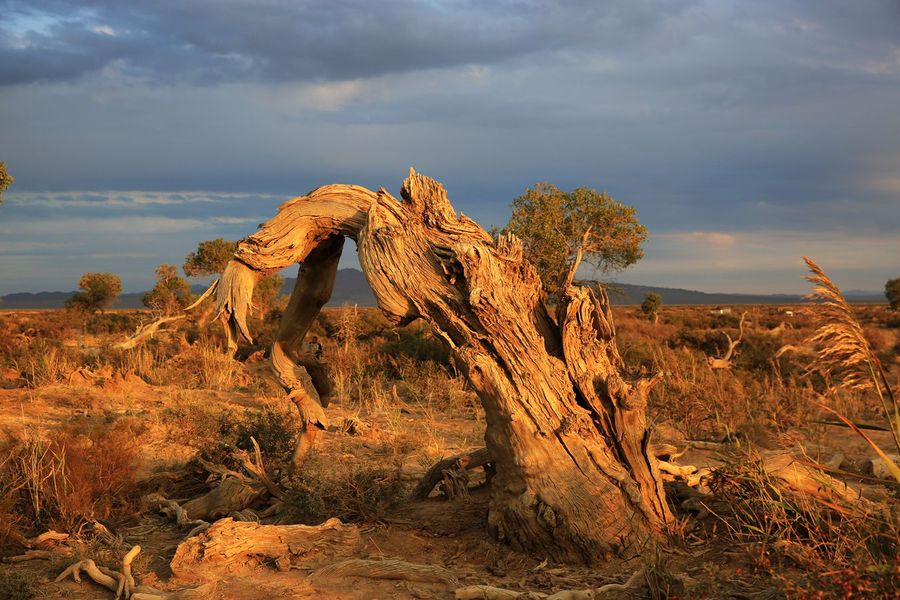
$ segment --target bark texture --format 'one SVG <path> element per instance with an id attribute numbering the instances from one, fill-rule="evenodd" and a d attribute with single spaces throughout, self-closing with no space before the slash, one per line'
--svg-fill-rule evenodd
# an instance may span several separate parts
<path id="1" fill-rule="evenodd" d="M 308 559 L 322 548 L 345 548 L 352 549 L 360 538 L 356 527 L 342 524 L 338 519 L 330 519 L 319 526 L 293 525 L 261 525 L 257 523 L 239 522 L 228 518 L 217 521 L 207 530 L 194 537 L 187 539 L 179 545 L 170 564 L 172 571 L 176 576 L 189 578 L 218 573 L 224 570 L 230 570 L 267 563 L 274 560 L 276 567 L 282 570 L 288 569 L 292 561 L 296 561 L 301 557 Z"/>
<path id="2" fill-rule="evenodd" d="M 280 214 L 240 245 L 236 258 L 225 272 L 219 294 L 219 310 L 232 332 L 250 336 L 246 330 L 247 284 L 257 272 L 285 266 L 287 260 L 299 260 L 309 272 L 330 272 L 322 266 L 335 259 L 327 250 L 330 238 L 341 234 L 357 240 L 360 263 L 383 312 L 401 324 L 421 317 L 448 342 L 483 404 L 487 420 L 486 446 L 496 466 L 488 524 L 495 536 L 521 549 L 536 551 L 555 559 L 591 562 L 613 553 L 637 553 L 648 540 L 662 533 L 671 519 L 655 460 L 649 452 L 645 407 L 652 380 L 628 380 L 615 343 L 615 330 L 604 292 L 568 284 L 564 289 L 554 318 L 545 307 L 540 280 L 533 266 L 524 260 L 519 239 L 502 236 L 495 241 L 471 219 L 455 213 L 440 183 L 412 171 L 401 188 L 402 203 L 383 190 L 376 193 L 353 186 L 329 186 L 283 205 Z M 292 348 L 301 343 L 302 321 L 314 319 L 298 308 L 285 316 L 301 323 L 281 327 L 292 334 L 280 340 Z M 320 307 L 327 285 L 319 284 L 321 295 L 312 294 Z M 308 293 L 299 283 L 293 297 Z"/>

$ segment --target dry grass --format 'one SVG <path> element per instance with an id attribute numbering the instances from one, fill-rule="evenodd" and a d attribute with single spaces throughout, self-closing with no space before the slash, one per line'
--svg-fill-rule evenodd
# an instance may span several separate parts
<path id="1" fill-rule="evenodd" d="M 23 532 L 39 527 L 52 527 L 64 531 L 74 531 L 84 522 L 108 517 L 127 508 L 126 496 L 134 481 L 138 452 L 133 423 L 123 422 L 107 427 L 84 428 L 73 427 L 45 433 L 27 429 L 22 437 L 8 440 L 3 449 L 4 460 L 0 464 L 0 517 L 5 516 L 0 531 L 4 536 L 0 544 L 21 544 Z"/>
<path id="2" fill-rule="evenodd" d="M 864 392 L 873 390 L 881 403 L 884 419 L 892 434 L 897 451 L 900 453 L 900 406 L 888 380 L 881 362 L 874 352 L 852 310 L 837 286 L 811 258 L 803 257 L 813 275 L 805 277 L 815 286 L 808 299 L 819 302 L 814 312 L 817 328 L 807 341 L 817 347 L 818 355 L 811 368 L 816 368 L 827 377 L 836 379 L 835 387 Z M 900 467 L 866 437 L 872 447 L 882 458 L 891 470 L 895 478 L 900 482 Z"/>
<path id="3" fill-rule="evenodd" d="M 96 452 L 121 434 L 109 431 L 118 427 L 135 439 L 134 425 L 95 425 L 120 418 L 113 410 L 135 410 L 150 432 L 140 438 L 141 452 L 161 452 L 165 462 L 145 471 L 176 471 L 196 452 L 223 458 L 231 447 L 247 447 L 251 436 L 260 441 L 267 465 L 289 491 L 294 518 L 310 523 L 333 516 L 371 523 L 406 516 L 396 506 L 420 473 L 437 460 L 483 444 L 484 421 L 478 401 L 443 344 L 417 323 L 395 331 L 375 309 L 325 310 L 311 330 L 321 344 L 336 381 L 334 404 L 327 412 L 336 428 L 321 435 L 300 477 L 283 479 L 298 425 L 296 412 L 270 378 L 266 363 L 226 359 L 214 328 L 202 332 L 189 327 L 130 351 L 112 351 L 109 346 L 125 334 L 109 333 L 117 324 L 71 328 L 51 312 L 0 318 L 0 367 L 17 371 L 3 386 L 31 388 L 9 394 L 41 399 L 61 411 L 90 411 L 93 427 L 31 437 L 21 434 L 0 452 L 0 538 L 9 546 L 21 545 L 22 536 L 50 526 L 77 528 L 82 521 L 109 515 L 115 520 L 128 515 L 127 488 L 108 485 L 109 476 L 95 476 Z M 838 371 L 808 373 L 806 359 L 797 352 L 774 356 L 785 343 L 800 347 L 816 326 L 814 309 L 788 316 L 782 307 L 750 307 L 744 340 L 730 370 L 713 372 L 705 357 L 720 353 L 723 331 L 736 333 L 737 317 L 713 314 L 703 307 L 666 307 L 656 325 L 629 307 L 614 309 L 621 350 L 635 374 L 664 371 L 667 378 L 651 392 L 650 418 L 691 439 L 717 440 L 739 431 L 754 446 L 783 448 L 803 442 L 817 458 L 826 453 L 834 429 L 809 424 L 822 413 L 817 398 L 856 421 L 866 422 L 883 411 L 873 390 L 839 389 L 823 400 L 822 394 L 836 381 Z M 759 570 L 754 577 L 772 580 L 766 569 L 779 574 L 779 589 L 800 596 L 818 589 L 851 589 L 863 596 L 887 589 L 896 541 L 879 515 L 839 515 L 796 498 L 780 497 L 754 461 L 732 463 L 716 489 L 734 508 L 706 543 L 745 550 Z M 890 328 L 890 315 L 879 307 L 848 307 L 889 378 L 897 375 L 898 329 Z M 72 369 L 83 366 L 98 370 L 108 365 L 117 373 L 134 373 L 153 386 L 117 392 L 110 404 L 106 389 L 80 390 L 79 404 L 63 385 Z M 677 560 L 667 568 L 665 551 L 652 563 L 658 597 L 674 594 L 667 571 L 682 572 Z M 260 344 L 240 349 L 243 358 L 262 349 L 273 336 L 278 322 L 267 320 L 252 324 Z M 130 471 L 114 480 L 121 482 L 134 475 L 133 466 L 109 465 L 105 472 Z M 74 481 L 104 482 L 78 489 Z M 865 457 L 853 456 L 853 469 Z M 353 421 L 353 433 L 343 426 Z"/>
<path id="4" fill-rule="evenodd" d="M 785 573 L 776 577 L 784 588 L 800 595 L 818 589 L 816 582 L 823 577 L 841 571 L 861 589 L 870 588 L 873 592 L 884 593 L 900 583 L 900 539 L 898 516 L 885 507 L 863 504 L 838 506 L 811 496 L 789 493 L 764 469 L 762 459 L 753 452 L 738 454 L 717 472 L 711 484 L 715 497 L 728 506 L 728 513 L 715 515 L 724 526 L 725 534 L 746 549 L 757 568 L 765 572 Z M 803 570 L 808 575 L 798 580 L 786 576 L 789 568 Z"/>

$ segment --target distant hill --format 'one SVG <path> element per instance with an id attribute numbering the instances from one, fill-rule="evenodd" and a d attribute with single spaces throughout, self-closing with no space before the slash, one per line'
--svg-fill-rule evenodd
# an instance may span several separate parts
<path id="1" fill-rule="evenodd" d="M 611 303 L 615 305 L 628 305 L 641 304 L 646 294 L 655 293 L 662 297 L 664 304 L 673 305 L 732 305 L 755 304 L 797 304 L 804 301 L 804 295 L 776 294 L 761 294 L 709 293 L 692 290 L 627 284 L 613 282 L 608 284 L 607 288 Z M 870 304 L 887 302 L 882 292 L 854 291 L 845 294 L 845 298 L 851 303 Z"/>
<path id="2" fill-rule="evenodd" d="M 802 301 L 802 295 L 764 295 L 717 293 L 708 293 L 684 289 L 636 285 L 620 283 L 611 283 L 607 286 L 611 302 L 615 305 L 640 304 L 647 293 L 658 293 L 667 305 L 684 304 L 715 305 L 748 304 L 796 304 Z M 376 306 L 375 298 L 362 272 L 357 269 L 340 269 L 337 273 L 334 291 L 328 306 L 337 307 L 347 304 L 355 304 L 361 306 Z M 38 309 L 61 308 L 65 301 L 75 292 L 42 292 L 38 293 L 15 293 L 0 297 L 0 309 Z M 846 293 L 847 300 L 856 303 L 886 303 L 883 293 L 853 290 Z M 144 292 L 122 294 L 113 308 L 128 309 L 143 308 L 142 299 Z M 291 294 L 296 278 L 286 278 L 282 293 Z M 201 285 L 193 285 L 193 293 L 202 293 L 206 288 Z"/>

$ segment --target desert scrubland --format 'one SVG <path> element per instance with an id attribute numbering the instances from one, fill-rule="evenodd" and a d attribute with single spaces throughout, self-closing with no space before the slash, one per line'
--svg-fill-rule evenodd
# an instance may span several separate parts
<path id="1" fill-rule="evenodd" d="M 118 575 L 129 569 L 137 583 L 173 597 L 249 598 L 512 597 L 514 592 L 550 595 L 567 590 L 603 597 L 890 597 L 898 581 L 897 488 L 866 441 L 826 409 L 838 411 L 890 454 L 893 443 L 877 396 L 870 391 L 828 390 L 834 382 L 809 369 L 816 305 L 730 307 L 663 307 L 655 324 L 635 306 L 613 309 L 619 352 L 635 377 L 660 372 L 663 378 L 650 392 L 651 453 L 665 461 L 662 477 L 674 523 L 666 535 L 629 557 L 612 556 L 589 565 L 553 560 L 494 540 L 485 524 L 493 475 L 491 464 L 467 469 L 472 453 L 484 447 L 485 420 L 480 403 L 444 342 L 420 321 L 396 328 L 375 308 L 324 309 L 307 335 L 322 347 L 334 384 L 327 425 L 301 469 L 290 464 L 299 417 L 272 376 L 266 354 L 276 332 L 280 311 L 250 318 L 258 338 L 229 357 L 220 327 L 191 320 L 128 351 L 113 348 L 151 318 L 147 312 L 109 312 L 88 316 L 60 310 L 0 313 L 0 426 L 3 448 L 0 464 L 0 596 L 12 598 L 114 598 L 90 577 L 56 579 L 70 566 L 90 558 L 118 586 Z M 900 318 L 885 306 L 861 305 L 852 310 L 892 383 L 900 373 Z M 460 454 L 463 460 L 448 461 L 423 493 L 420 483 L 434 463 Z M 729 368 L 710 368 L 738 337 Z M 140 551 L 126 570 L 122 559 L 138 544 Z M 784 484 L 805 477 L 798 488 Z"/>

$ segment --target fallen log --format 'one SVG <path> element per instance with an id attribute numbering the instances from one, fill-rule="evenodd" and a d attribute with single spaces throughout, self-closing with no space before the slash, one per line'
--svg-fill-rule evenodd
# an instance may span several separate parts
<path id="1" fill-rule="evenodd" d="M 309 560 L 314 550 L 326 546 L 330 550 L 345 548 L 349 552 L 359 539 L 357 527 L 343 524 L 339 519 L 333 518 L 317 526 L 295 525 L 263 525 L 252 522 L 241 522 L 226 518 L 215 522 L 206 531 L 186 540 L 179 545 L 170 564 L 171 570 L 176 576 L 191 579 L 201 579 L 205 576 L 214 577 L 221 571 L 230 571 L 243 567 L 255 567 L 272 561 L 279 570 L 286 570 L 302 556 Z"/>

